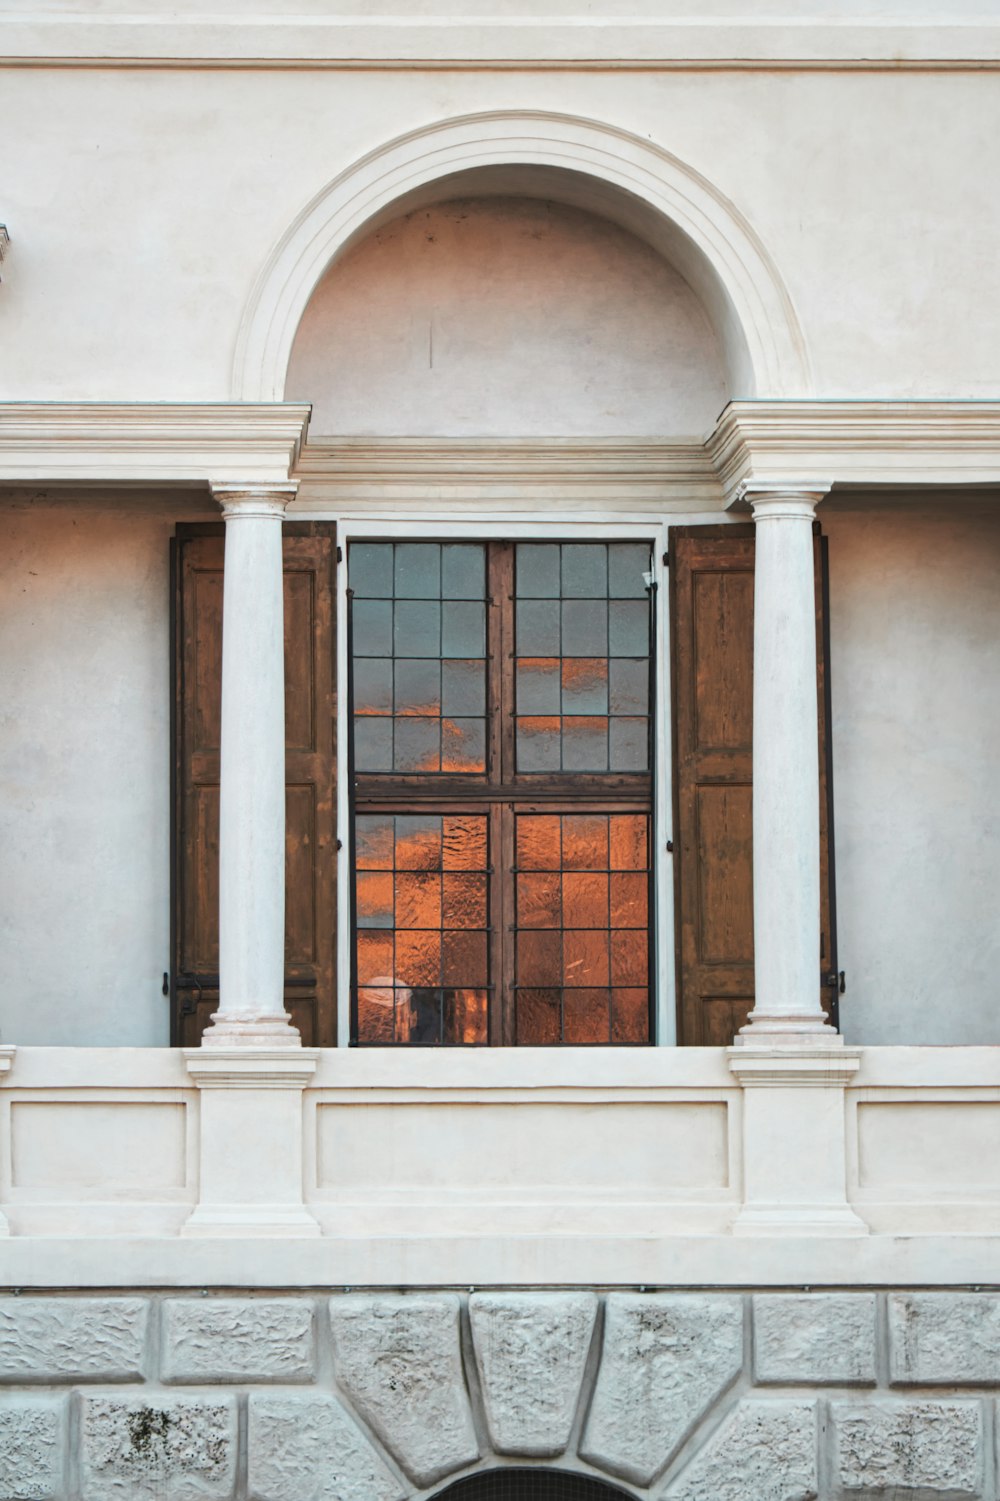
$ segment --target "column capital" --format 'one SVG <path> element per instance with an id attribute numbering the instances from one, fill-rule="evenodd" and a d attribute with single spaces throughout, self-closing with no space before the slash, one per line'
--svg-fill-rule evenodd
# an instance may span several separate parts
<path id="1" fill-rule="evenodd" d="M 297 482 L 268 484 L 212 484 L 212 493 L 222 510 L 225 521 L 247 518 L 282 520 L 287 506 L 294 498 L 298 489 Z"/>
<path id="2" fill-rule="evenodd" d="M 829 492 L 832 482 L 815 480 L 793 483 L 785 481 L 774 482 L 752 479 L 741 483 L 737 492 L 736 502 L 751 505 L 754 520 L 812 520 L 817 506 Z"/>

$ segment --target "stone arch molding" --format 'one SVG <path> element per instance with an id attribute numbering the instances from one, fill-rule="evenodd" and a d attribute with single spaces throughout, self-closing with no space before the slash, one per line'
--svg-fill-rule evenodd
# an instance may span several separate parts
<path id="1" fill-rule="evenodd" d="M 282 401 L 294 336 L 310 297 L 329 264 L 374 221 L 385 220 L 394 204 L 404 213 L 407 200 L 442 179 L 492 168 L 543 167 L 589 179 L 630 206 L 625 222 L 660 248 L 700 294 L 720 336 L 729 368 L 731 397 L 803 398 L 814 394 L 806 345 L 792 302 L 771 256 L 743 214 L 703 176 L 654 143 L 599 121 L 547 113 L 494 112 L 460 117 L 418 129 L 377 148 L 333 179 L 300 213 L 269 256 L 254 285 L 241 322 L 233 367 L 233 399 L 247 401 Z"/>

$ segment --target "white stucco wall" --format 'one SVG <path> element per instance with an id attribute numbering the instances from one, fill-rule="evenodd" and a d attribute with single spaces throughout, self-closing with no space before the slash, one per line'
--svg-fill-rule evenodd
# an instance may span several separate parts
<path id="1" fill-rule="evenodd" d="M 858 498 L 852 511 L 831 509 L 822 517 L 830 548 L 836 846 L 840 957 L 849 984 L 842 1002 L 842 1027 L 849 1041 L 864 1043 L 1000 1043 L 1000 1014 L 996 1002 L 1000 949 L 997 897 L 1000 886 L 1000 797 L 997 784 L 997 747 L 1000 742 L 1000 521 L 994 501 L 972 502 L 953 495 L 888 507 L 873 496 Z"/>
<path id="2" fill-rule="evenodd" d="M 710 430 L 727 399 L 719 349 L 708 319 L 686 282 L 650 247 L 606 219 L 549 200 L 500 198 L 456 200 L 415 211 L 375 231 L 332 267 L 317 290 L 299 328 L 286 385 L 287 398 L 313 403 L 313 434 L 455 436 L 633 435 L 696 436 Z"/>
<path id="3" fill-rule="evenodd" d="M 1000 306 L 993 294 L 996 244 L 1000 241 L 1000 197 L 994 192 L 996 139 L 1000 138 L 1000 78 L 992 71 L 594 70 L 121 69 L 7 69 L 3 80 L 5 130 L 3 216 L 12 237 L 0 291 L 0 399 L 216 399 L 229 397 L 238 329 L 257 273 L 298 212 L 340 172 L 403 133 L 463 114 L 494 111 L 551 111 L 603 122 L 677 155 L 731 201 L 770 254 L 798 312 L 814 370 L 815 394 L 833 397 L 994 396 L 1000 394 Z M 605 28 L 608 53 L 624 42 L 613 26 Z"/>
<path id="4" fill-rule="evenodd" d="M 0 1040 L 21 1044 L 157 1045 L 168 1042 L 168 1001 L 161 995 L 162 975 L 169 967 L 169 539 L 174 523 L 156 500 L 104 507 L 83 497 L 59 506 L 25 495 L 16 506 L 0 506 L 0 658 L 4 685 L 0 718 Z"/>

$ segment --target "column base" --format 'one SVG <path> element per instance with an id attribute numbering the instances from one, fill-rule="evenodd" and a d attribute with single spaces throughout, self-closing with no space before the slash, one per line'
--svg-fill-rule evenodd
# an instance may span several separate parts
<path id="1" fill-rule="evenodd" d="M 849 1206 L 788 1207 L 777 1203 L 773 1205 L 759 1204 L 744 1206 L 731 1227 L 733 1236 L 762 1237 L 856 1237 L 869 1235 L 868 1227 Z"/>
<path id="2" fill-rule="evenodd" d="M 195 1238 L 318 1238 L 322 1234 L 319 1224 L 304 1207 L 296 1206 L 272 1205 L 215 1204 L 198 1206 L 181 1228 L 180 1236 Z"/>
<path id="3" fill-rule="evenodd" d="M 832 1026 L 825 1014 L 815 1015 L 768 1013 L 757 1016 L 752 1011 L 747 1022 L 735 1037 L 733 1045 L 739 1047 L 843 1047 L 843 1038 Z"/>
<path id="4" fill-rule="evenodd" d="M 289 1013 L 216 1013 L 202 1037 L 202 1048 L 265 1047 L 297 1048 L 302 1046 L 301 1033 L 292 1025 Z"/>

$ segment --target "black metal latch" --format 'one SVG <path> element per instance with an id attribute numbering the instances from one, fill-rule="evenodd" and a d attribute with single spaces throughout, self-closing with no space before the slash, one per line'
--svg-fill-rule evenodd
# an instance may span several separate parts
<path id="1" fill-rule="evenodd" d="M 842 995 L 846 993 L 846 972 L 842 970 L 840 971 L 828 971 L 823 978 L 823 986 L 829 988 L 833 988 L 837 990 L 838 994 Z"/>

